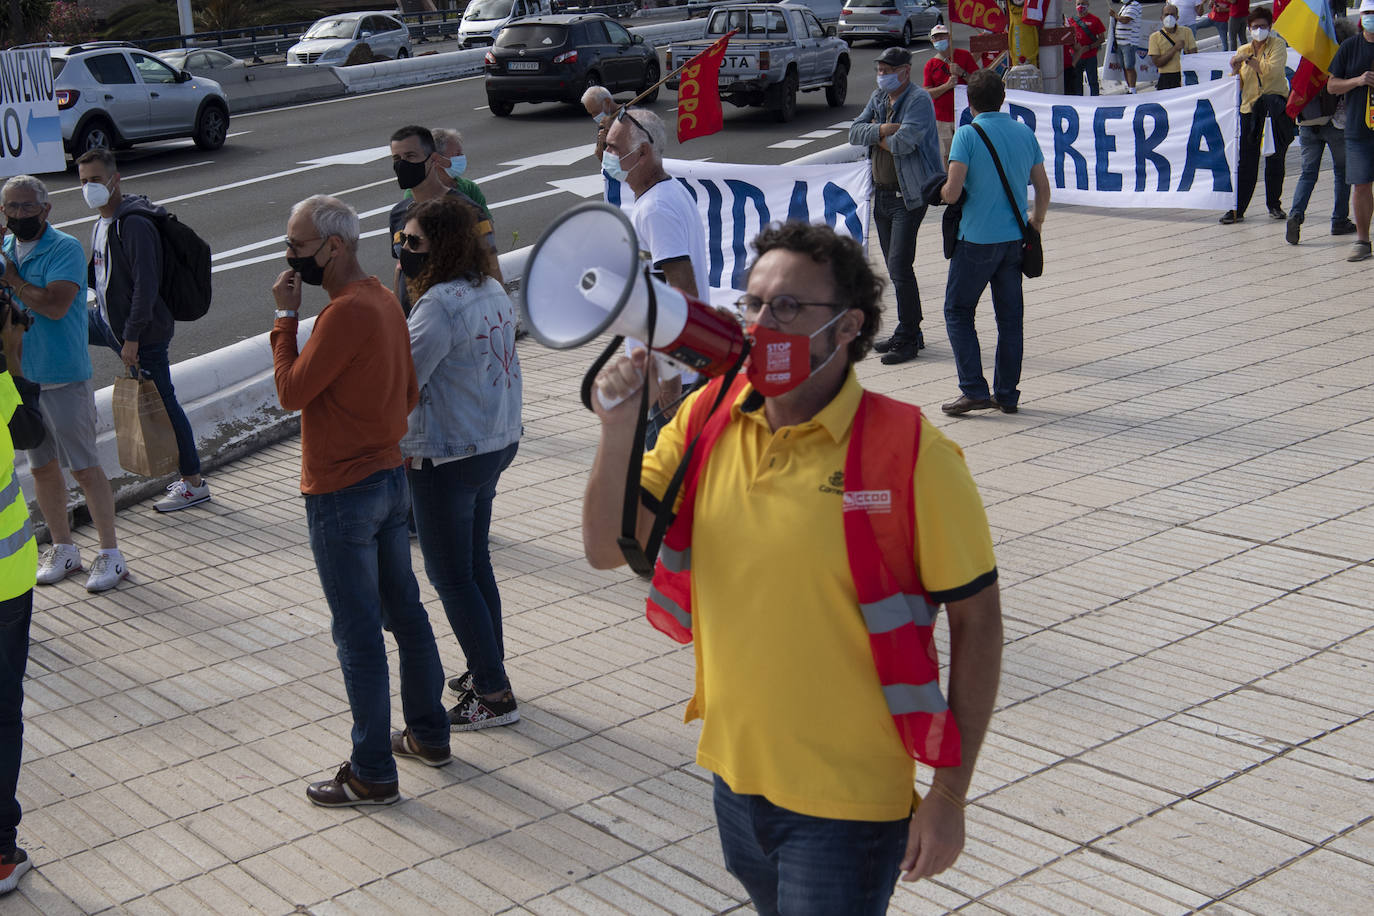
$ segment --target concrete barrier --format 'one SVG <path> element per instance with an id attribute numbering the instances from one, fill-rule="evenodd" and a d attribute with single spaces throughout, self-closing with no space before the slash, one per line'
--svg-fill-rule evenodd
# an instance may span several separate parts
<path id="1" fill-rule="evenodd" d="M 266 65 L 238 70 L 221 71 L 216 80 L 223 88 L 229 103 L 231 115 L 283 105 L 296 104 L 338 97 L 346 94 L 347 88 L 333 67 L 287 67 L 283 65 Z"/>

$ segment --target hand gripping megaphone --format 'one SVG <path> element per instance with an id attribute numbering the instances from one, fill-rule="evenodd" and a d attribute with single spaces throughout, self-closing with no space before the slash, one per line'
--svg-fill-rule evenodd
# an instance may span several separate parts
<path id="1" fill-rule="evenodd" d="M 530 254 L 525 272 L 522 308 L 525 328 L 543 345 L 556 349 L 578 348 L 607 332 L 644 341 L 653 349 L 707 376 L 723 375 L 741 362 L 746 346 L 742 327 L 735 315 L 687 296 L 647 272 L 633 226 L 619 208 L 596 202 L 579 204 L 559 216 L 543 233 Z"/>

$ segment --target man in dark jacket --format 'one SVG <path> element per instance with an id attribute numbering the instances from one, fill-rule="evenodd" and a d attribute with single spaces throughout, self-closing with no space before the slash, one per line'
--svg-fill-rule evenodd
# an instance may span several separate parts
<path id="1" fill-rule="evenodd" d="M 202 480 L 200 461 L 190 423 L 177 400 L 171 379 L 168 349 L 174 330 L 174 318 L 159 292 L 162 269 L 162 244 L 155 218 L 166 211 L 141 196 L 122 194 L 115 158 L 107 149 L 93 149 L 76 160 L 85 203 L 100 214 L 92 233 L 92 256 L 89 272 L 90 285 L 96 292 L 97 305 L 90 313 L 90 343 L 104 345 L 118 353 L 126 367 L 136 368 L 157 386 L 176 437 L 181 479 L 168 487 L 168 494 L 154 505 L 159 512 L 177 511 L 209 500 L 209 486 Z"/>

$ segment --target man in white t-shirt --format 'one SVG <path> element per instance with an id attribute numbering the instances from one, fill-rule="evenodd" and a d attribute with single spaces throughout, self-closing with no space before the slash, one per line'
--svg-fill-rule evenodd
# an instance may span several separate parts
<path id="1" fill-rule="evenodd" d="M 1142 9 L 1139 0 L 1126 0 L 1119 11 L 1113 11 L 1109 6 L 1108 11 L 1115 24 L 1114 28 L 1115 48 L 1125 75 L 1128 93 L 1132 94 L 1136 93 L 1136 74 L 1137 47 L 1144 48 L 1140 24 Z"/>
<path id="2" fill-rule="evenodd" d="M 1201 0 L 1173 0 L 1172 5 L 1177 8 L 1178 24 L 1192 29 L 1197 19 L 1198 9 Z"/>
<path id="3" fill-rule="evenodd" d="M 666 143 L 666 130 L 660 117 L 647 109 L 623 109 L 607 132 L 603 168 L 610 177 L 629 185 L 635 196 L 631 218 L 642 252 L 655 271 L 660 271 L 668 284 L 698 299 L 709 301 L 705 229 L 694 199 L 682 184 L 668 175 L 662 166 L 662 153 Z M 688 372 L 668 380 L 661 386 L 659 402 L 663 422 L 671 418 L 673 407 L 682 395 L 682 383 L 690 384 L 696 380 L 696 374 Z"/>

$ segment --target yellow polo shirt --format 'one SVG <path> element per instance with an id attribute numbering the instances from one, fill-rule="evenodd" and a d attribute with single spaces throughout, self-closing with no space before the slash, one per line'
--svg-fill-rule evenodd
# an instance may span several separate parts
<path id="1" fill-rule="evenodd" d="M 1250 67 L 1242 63 L 1238 71 L 1241 81 L 1241 113 L 1251 113 L 1255 102 L 1263 95 L 1272 94 L 1288 97 L 1289 85 L 1285 71 L 1287 45 L 1279 36 L 1271 34 L 1265 41 L 1258 55 L 1258 74 Z M 1243 59 L 1256 56 L 1254 42 L 1248 42 L 1239 49 L 1234 57 Z"/>
<path id="2" fill-rule="evenodd" d="M 1197 52 L 1196 40 L 1191 29 L 1185 26 L 1176 26 L 1174 33 L 1169 33 L 1162 29 L 1153 32 L 1149 38 L 1147 53 L 1151 55 L 1162 55 L 1169 52 L 1175 44 L 1182 46 L 1182 50 L 1163 66 L 1158 68 L 1159 73 L 1181 73 L 1181 58 L 1183 54 Z"/>
<path id="3" fill-rule="evenodd" d="M 902 820 L 912 811 L 914 765 L 897 734 L 878 681 L 849 566 L 842 521 L 843 471 L 851 426 L 862 392 L 852 370 L 836 397 L 809 422 L 772 431 L 751 388 L 732 405 L 732 420 L 713 450 L 698 490 L 691 552 L 696 680 L 685 720 L 703 719 L 696 762 L 717 774 L 737 793 L 762 795 L 781 807 L 815 817 L 871 821 Z M 921 581 L 934 601 L 958 600 L 996 581 L 995 557 L 982 503 L 958 446 L 923 419 L 915 482 L 916 562 Z M 682 455 L 690 399 L 645 457 L 642 482 L 649 497 L 660 499 Z"/>

